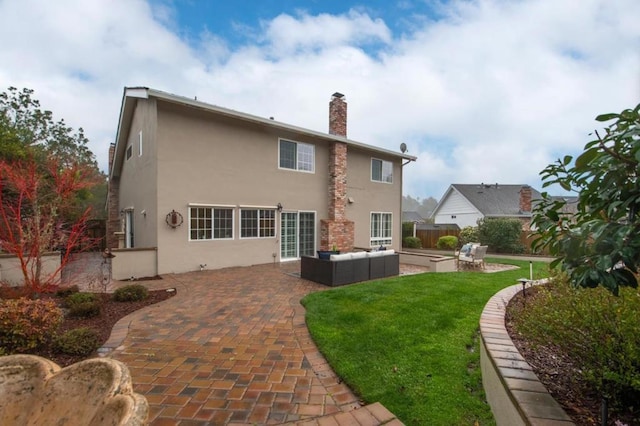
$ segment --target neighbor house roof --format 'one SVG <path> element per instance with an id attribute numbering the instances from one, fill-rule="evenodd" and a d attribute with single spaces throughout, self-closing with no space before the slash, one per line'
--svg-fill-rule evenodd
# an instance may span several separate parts
<path id="1" fill-rule="evenodd" d="M 349 146 L 356 147 L 380 154 L 399 158 L 410 161 L 415 161 L 417 157 L 377 147 L 348 139 L 343 137 L 315 131 L 276 121 L 271 118 L 260 117 L 217 106 L 196 100 L 145 87 L 125 87 L 123 97 L 115 143 L 116 149 L 111 174 L 117 176 L 120 172 L 120 167 L 126 149 L 127 137 L 131 125 L 136 104 L 138 99 L 154 98 L 188 108 L 192 108 L 218 115 L 276 129 L 280 129 L 330 141 L 337 141 L 345 143 Z"/>
<path id="2" fill-rule="evenodd" d="M 402 212 L 403 218 L 402 217 L 403 222 L 417 222 L 421 223 L 424 222 L 424 219 L 418 212 L 414 211 L 404 211 Z"/>
<path id="3" fill-rule="evenodd" d="M 452 192 L 456 191 L 478 210 L 484 217 L 530 217 L 532 212 L 523 212 L 520 208 L 520 191 L 529 185 L 523 184 L 453 184 L 452 183 L 431 216 L 435 216 L 439 208 Z M 531 187 L 531 198 L 532 202 L 541 198 L 540 192 Z"/>

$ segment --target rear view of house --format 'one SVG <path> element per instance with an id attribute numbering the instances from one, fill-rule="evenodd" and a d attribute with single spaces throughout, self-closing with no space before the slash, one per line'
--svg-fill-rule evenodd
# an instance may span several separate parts
<path id="1" fill-rule="evenodd" d="M 344 251 L 383 245 L 399 250 L 401 243 L 402 166 L 416 158 L 347 139 L 347 105 L 342 94 L 334 93 L 329 104 L 329 134 L 322 133 L 227 109 L 148 88 L 125 88 L 116 139 L 110 150 L 107 245 L 115 251 L 114 278 L 120 278 L 296 260 L 303 255 L 312 255 L 318 250 L 335 248 Z"/>

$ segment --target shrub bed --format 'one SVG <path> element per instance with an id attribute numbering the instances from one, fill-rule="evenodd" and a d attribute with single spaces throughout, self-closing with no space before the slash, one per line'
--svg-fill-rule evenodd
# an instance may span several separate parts
<path id="1" fill-rule="evenodd" d="M 420 239 L 416 237 L 408 236 L 403 239 L 403 247 L 410 248 L 422 248 L 421 241 Z"/>
<path id="2" fill-rule="evenodd" d="M 511 318 L 514 330 L 534 345 L 539 351 L 554 350 L 569 359 L 575 368 L 562 374 L 578 375 L 586 385 L 588 393 L 596 392 L 601 398 L 607 399 L 612 412 L 631 416 L 640 421 L 640 408 L 637 403 L 640 399 L 640 299 L 636 289 L 622 288 L 618 298 L 602 287 L 592 289 L 572 288 L 565 277 L 557 277 L 552 283 L 536 291 L 518 315 Z"/>
<path id="3" fill-rule="evenodd" d="M 456 248 L 458 244 L 458 238 L 455 236 L 448 235 L 450 236 L 443 236 L 439 238 L 435 246 L 439 249 L 447 249 L 452 250 Z"/>
<path id="4" fill-rule="evenodd" d="M 97 296 L 92 293 L 72 293 L 64 299 L 64 304 L 69 310 L 69 315 L 73 317 L 80 317 L 84 318 L 96 316 L 100 314 L 100 302 Z"/>
<path id="5" fill-rule="evenodd" d="M 65 354 L 83 356 L 88 355 L 97 350 L 100 345 L 100 340 L 98 334 L 92 329 L 85 327 L 70 330 L 56 337 L 54 341 L 54 348 L 58 351 Z"/>
<path id="6" fill-rule="evenodd" d="M 132 284 L 119 288 L 114 291 L 113 297 L 115 301 L 123 302 L 132 301 L 138 301 L 146 299 L 148 296 L 148 292 L 147 288 L 142 285 L 138 284 Z"/>
<path id="7" fill-rule="evenodd" d="M 8 353 L 28 352 L 49 341 L 54 335 L 63 320 L 63 313 L 53 300 L 30 300 L 25 298 L 15 299 L 0 300 L 0 346 Z"/>

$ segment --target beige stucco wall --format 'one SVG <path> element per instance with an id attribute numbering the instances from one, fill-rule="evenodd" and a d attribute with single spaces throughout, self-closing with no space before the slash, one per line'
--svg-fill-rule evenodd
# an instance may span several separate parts
<path id="1" fill-rule="evenodd" d="M 280 202 L 286 211 L 315 211 L 317 222 L 327 216 L 328 151 L 324 142 L 301 138 L 293 134 L 274 133 L 255 126 L 240 126 L 195 110 L 188 112 L 160 102 L 158 137 L 159 154 L 158 161 L 158 182 L 159 186 L 158 207 L 159 226 L 158 231 L 158 260 L 160 273 L 197 270 L 202 263 L 208 269 L 266 263 L 280 260 L 279 231 L 275 238 L 239 239 L 239 209 L 243 206 L 274 208 Z M 189 241 L 189 204 L 233 206 L 235 210 L 234 240 Z M 316 168 L 314 173 L 278 169 L 278 149 L 280 137 L 295 141 L 315 144 Z M 185 223 L 175 230 L 164 224 L 164 216 L 174 209 L 183 216 Z M 319 225 L 315 231 L 319 235 Z"/>
<path id="2" fill-rule="evenodd" d="M 135 236 L 134 241 L 134 247 L 155 247 L 157 243 L 157 227 L 158 217 L 156 200 L 157 192 L 157 171 L 156 116 L 155 99 L 138 101 L 127 142 L 127 147 L 132 145 L 132 156 L 128 159 L 124 159 L 120 181 L 125 182 L 119 186 L 119 194 L 120 200 L 119 205 L 121 210 L 133 209 L 134 229 Z M 142 132 L 142 155 L 139 155 L 139 144 L 140 132 Z M 124 221 L 122 214 L 120 218 Z"/>
<path id="3" fill-rule="evenodd" d="M 389 248 L 399 250 L 401 246 L 401 230 L 402 166 L 400 160 L 370 152 L 349 146 L 348 150 L 347 185 L 347 197 L 352 198 L 354 202 L 347 205 L 346 213 L 349 219 L 355 222 L 355 247 L 370 247 L 370 218 L 372 212 L 392 213 L 392 244 Z M 393 183 L 375 182 L 371 180 L 371 158 L 393 162 Z"/>
<path id="4" fill-rule="evenodd" d="M 12 255 L 4 254 L 0 254 L 0 283 L 12 286 L 18 286 L 24 284 L 24 278 L 19 259 Z M 42 255 L 42 267 L 41 278 L 53 277 L 54 282 L 59 282 L 60 278 L 60 253 L 56 252 L 53 252 Z"/>

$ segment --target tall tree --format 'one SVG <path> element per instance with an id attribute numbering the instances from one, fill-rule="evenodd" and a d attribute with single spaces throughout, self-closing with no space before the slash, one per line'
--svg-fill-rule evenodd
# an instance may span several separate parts
<path id="1" fill-rule="evenodd" d="M 18 258 L 23 277 L 23 284 L 33 292 L 39 293 L 59 284 L 60 272 L 70 259 L 71 254 L 77 247 L 89 247 L 93 242 L 85 233 L 90 208 L 85 209 L 82 214 L 71 222 L 67 221 L 69 210 L 74 210 L 77 202 L 77 192 L 90 187 L 95 184 L 92 171 L 87 165 L 69 165 L 63 168 L 60 162 L 53 156 L 44 167 L 32 159 L 23 161 L 17 160 L 9 162 L 0 159 L 0 251 L 14 255 Z M 53 250 L 61 250 L 61 261 L 59 267 L 53 271 L 47 272 L 43 269 L 44 254 Z"/>
<path id="2" fill-rule="evenodd" d="M 43 176 L 47 176 L 48 159 L 55 158 L 60 167 L 76 167 L 81 166 L 86 173 L 91 173 L 91 181 L 101 181 L 99 187 L 79 189 L 76 193 L 77 201 L 76 208 L 67 210 L 68 220 L 73 221 L 82 215 L 87 206 L 104 204 L 106 196 L 102 187 L 106 188 L 106 177 L 99 171 L 94 155 L 88 147 L 88 141 L 82 128 L 75 130 L 67 125 L 63 119 L 56 121 L 51 111 L 42 109 L 39 100 L 35 99 L 33 90 L 26 88 L 19 90 L 14 87 L 9 87 L 6 92 L 0 93 L 0 159 L 8 162 L 19 161 L 35 161 L 42 170 Z M 100 213 L 103 209 L 92 209 L 93 218 L 104 217 Z"/>
<path id="3" fill-rule="evenodd" d="M 9 87 L 7 91 L 0 94 L 0 159 L 9 160 L 25 160 L 31 157 L 44 164 L 47 157 L 55 156 L 62 166 L 73 164 L 80 164 L 92 167 L 98 170 L 94 155 L 88 147 L 88 140 L 85 136 L 82 127 L 75 131 L 62 120 L 55 121 L 51 111 L 41 109 L 40 102 L 33 98 L 34 90 L 25 88 L 20 91 L 14 87 Z"/>
<path id="4" fill-rule="evenodd" d="M 594 140 L 587 143 L 582 154 L 573 161 L 572 156 L 567 156 L 546 167 L 541 173 L 544 181 L 543 187 L 557 184 L 567 191 L 575 191 L 579 198 L 576 215 L 571 216 L 565 212 L 566 201 L 551 197 L 544 191 L 541 202 L 534 208 L 533 226 L 538 229 L 539 235 L 532 244 L 534 249 L 547 247 L 552 255 L 557 257 L 555 264 L 561 264 L 576 286 L 593 287 L 601 285 L 617 295 L 620 286 L 638 287 L 636 276 L 640 262 L 640 104 L 632 109 L 626 109 L 620 113 L 602 114 L 595 119 L 600 122 L 612 122 L 605 130 L 602 136 L 596 131 Z"/>

